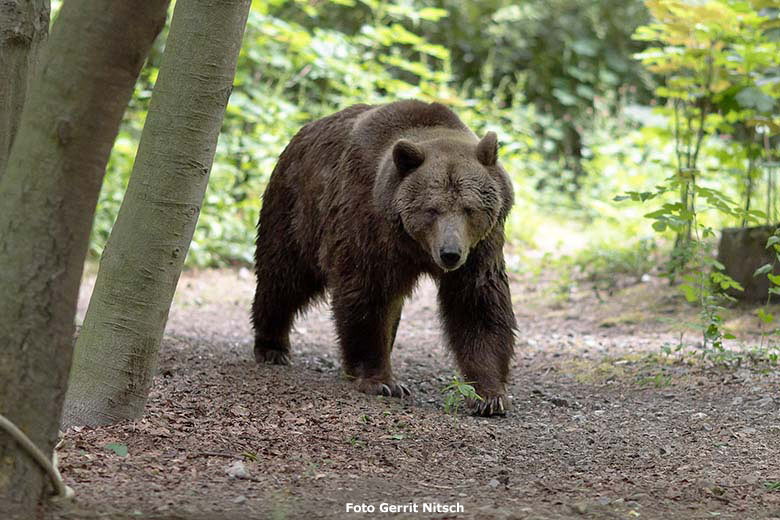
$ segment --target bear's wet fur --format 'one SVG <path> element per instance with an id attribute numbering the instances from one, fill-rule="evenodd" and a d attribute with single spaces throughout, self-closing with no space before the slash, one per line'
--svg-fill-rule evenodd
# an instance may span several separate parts
<path id="1" fill-rule="evenodd" d="M 481 141 L 444 104 L 407 100 L 379 106 L 356 105 L 304 126 L 283 151 L 267 185 L 259 221 L 255 253 L 257 285 L 252 312 L 257 362 L 288 364 L 290 360 L 289 333 L 295 316 L 316 298 L 329 291 L 346 376 L 363 392 L 403 397 L 410 391 L 395 379 L 391 369 L 390 355 L 405 298 L 409 296 L 421 275 L 428 274 L 437 281 L 440 314 L 446 339 L 465 380 L 472 383 L 483 400 L 473 404 L 480 415 L 502 415 L 507 408 L 506 389 L 516 327 L 503 255 L 504 223 L 513 202 L 512 184 L 497 161 L 497 137 L 490 131 Z"/>

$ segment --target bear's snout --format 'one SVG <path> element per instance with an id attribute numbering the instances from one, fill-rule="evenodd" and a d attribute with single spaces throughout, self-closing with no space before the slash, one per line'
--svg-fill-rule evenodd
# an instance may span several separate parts
<path id="1" fill-rule="evenodd" d="M 462 253 L 460 247 L 453 245 L 445 245 L 440 248 L 439 253 L 439 257 L 444 267 L 451 269 L 455 267 L 459 262 L 461 258 Z"/>
<path id="2" fill-rule="evenodd" d="M 439 219 L 435 228 L 434 240 L 432 244 L 431 253 L 434 260 L 439 267 L 446 271 L 454 270 L 462 266 L 465 261 L 468 254 L 468 247 L 465 241 L 466 237 L 466 223 L 463 217 L 459 215 L 445 215 Z"/>

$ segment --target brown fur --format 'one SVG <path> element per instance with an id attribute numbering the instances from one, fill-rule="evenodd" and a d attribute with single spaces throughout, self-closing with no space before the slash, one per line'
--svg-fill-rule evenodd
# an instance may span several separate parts
<path id="1" fill-rule="evenodd" d="M 438 283 L 440 311 L 447 342 L 466 380 L 475 382 L 477 392 L 485 398 L 476 410 L 483 415 L 502 414 L 506 405 L 505 391 L 513 348 L 515 322 L 503 257 L 503 226 L 514 196 L 506 172 L 496 163 L 496 134 L 490 133 L 480 141 L 445 105 L 415 101 L 403 101 L 381 106 L 357 105 L 304 126 L 283 151 L 267 188 L 258 226 L 256 261 L 257 287 L 252 316 L 255 333 L 255 355 L 258 362 L 289 363 L 289 332 L 295 315 L 328 288 L 342 353 L 344 370 L 361 391 L 398 396 L 408 394 L 408 389 L 394 379 L 389 358 L 404 299 L 410 294 L 421 274 L 431 275 Z"/>

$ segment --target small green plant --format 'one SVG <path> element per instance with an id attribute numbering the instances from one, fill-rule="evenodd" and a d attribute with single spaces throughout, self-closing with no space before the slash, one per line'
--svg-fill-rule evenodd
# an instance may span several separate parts
<path id="1" fill-rule="evenodd" d="M 477 394 L 472 382 L 463 382 L 457 374 L 448 385 L 441 390 L 445 395 L 445 412 L 456 417 L 459 411 L 467 400 L 483 401 L 483 398 Z"/>
<path id="2" fill-rule="evenodd" d="M 661 348 L 662 353 L 666 356 L 669 357 L 680 352 L 684 347 L 682 334 L 680 340 L 675 344 L 669 343 L 665 343 Z"/>
<path id="3" fill-rule="evenodd" d="M 681 240 L 677 241 L 666 275 L 673 282 L 681 278 L 678 288 L 688 302 L 699 305 L 700 309 L 698 326 L 702 332 L 702 355 L 707 356 L 724 352 L 723 341 L 735 337 L 723 330 L 723 302 L 733 299 L 725 293 L 728 289 L 743 290 L 739 283 L 723 272 L 724 266 L 711 256 L 710 244 L 715 237 L 715 230 L 703 222 L 700 216 L 701 208 L 713 209 L 722 214 L 752 221 L 758 218 L 755 211 L 746 211 L 721 192 L 697 183 L 697 171 L 678 168 L 677 173 L 669 178 L 653 192 L 628 192 L 623 196 L 616 197 L 615 201 L 628 200 L 644 202 L 663 196 L 669 192 L 685 193 L 686 202 L 665 202 L 660 208 L 644 216 L 653 220 L 653 227 L 657 232 L 674 231 Z"/>
<path id="4" fill-rule="evenodd" d="M 766 481 L 764 484 L 765 488 L 769 491 L 775 492 L 780 491 L 780 481 Z"/>
<path id="5" fill-rule="evenodd" d="M 642 378 L 639 381 L 640 386 L 647 386 L 652 385 L 656 388 L 661 388 L 666 387 L 671 385 L 673 377 L 659 373 L 651 377 L 650 376 Z"/>
<path id="6" fill-rule="evenodd" d="M 768 291 L 767 299 L 763 308 L 758 309 L 757 313 L 761 326 L 761 340 L 759 348 L 762 348 L 769 334 L 777 334 L 779 330 L 776 327 L 768 333 L 765 327 L 772 327 L 775 322 L 775 318 L 773 314 L 769 312 L 769 305 L 773 295 L 780 295 L 780 275 L 773 274 L 776 266 L 780 259 L 780 227 L 767 239 L 766 249 L 773 249 L 775 256 L 772 262 L 759 267 L 754 273 L 754 277 L 759 276 L 766 275 L 770 285 Z M 776 353 L 773 358 L 777 359 Z"/>

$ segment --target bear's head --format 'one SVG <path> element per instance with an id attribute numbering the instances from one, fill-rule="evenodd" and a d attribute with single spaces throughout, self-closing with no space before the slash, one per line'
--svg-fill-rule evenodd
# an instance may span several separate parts
<path id="1" fill-rule="evenodd" d="M 443 132 L 440 136 L 428 136 L 421 140 L 401 139 L 395 142 L 380 168 L 374 195 L 392 219 L 397 221 L 443 271 L 452 271 L 464 265 L 472 249 L 498 226 L 502 226 L 511 205 L 513 196 L 509 178 L 497 162 L 497 140 L 495 132 L 488 132 L 480 141 L 462 132 Z"/>

